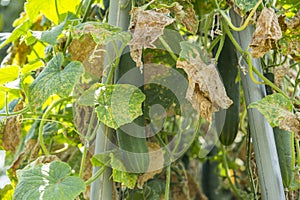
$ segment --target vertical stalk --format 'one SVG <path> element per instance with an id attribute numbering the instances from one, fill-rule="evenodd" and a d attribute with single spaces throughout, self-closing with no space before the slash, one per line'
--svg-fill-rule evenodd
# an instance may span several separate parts
<path id="1" fill-rule="evenodd" d="M 277 153 L 274 137 L 273 130 L 262 114 L 259 113 L 257 109 L 249 109 L 248 112 L 249 123 L 254 149 L 257 167 L 258 169 L 259 181 L 261 189 L 262 199 L 267 200 L 280 200 L 285 199 L 284 190 L 282 181 Z M 248 72 L 245 76 L 241 71 L 241 78 L 245 96 L 246 106 L 253 102 L 255 102 L 263 98 L 266 94 L 264 85 L 259 84 L 255 84 L 251 79 Z M 248 48 L 254 29 L 252 25 L 248 25 L 243 31 L 233 33 L 235 39 L 244 50 Z M 231 11 L 232 22 L 236 25 L 240 24 L 241 20 L 240 16 L 235 13 Z M 262 68 L 259 59 L 252 59 L 253 64 L 253 68 L 261 72 Z M 246 62 L 241 63 L 248 67 Z M 237 56 L 241 56 L 240 54 Z"/>
<path id="2" fill-rule="evenodd" d="M 128 0 L 110 0 L 109 10 L 108 23 L 115 26 L 121 27 L 124 31 L 128 29 L 129 24 L 130 20 L 129 12 L 131 8 L 130 3 L 125 8 L 124 6 Z M 107 168 L 104 173 L 100 177 L 100 178 L 94 181 L 91 186 L 91 200 L 108 200 L 112 199 L 112 189 L 113 183 L 111 179 L 111 169 Z M 95 150 L 94 154 L 98 154 L 105 151 L 109 149 L 109 138 L 112 134 L 112 131 L 113 130 L 102 124 L 99 128 L 97 132 Z M 106 49 L 109 56 L 105 56 L 104 67 L 108 66 L 108 63 L 116 59 L 116 53 L 112 45 L 107 45 Z M 99 168 L 93 168 L 93 174 L 96 174 Z M 106 82 L 106 78 L 103 78 L 102 82 L 104 83 Z M 108 59 L 111 58 L 112 60 Z"/>

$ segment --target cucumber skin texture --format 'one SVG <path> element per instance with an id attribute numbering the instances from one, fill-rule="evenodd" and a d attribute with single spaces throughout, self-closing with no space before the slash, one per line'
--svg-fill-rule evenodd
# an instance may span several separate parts
<path id="1" fill-rule="evenodd" d="M 276 146 L 279 162 L 280 168 L 283 184 L 285 188 L 290 188 L 292 185 L 294 181 L 294 173 L 292 169 L 294 169 L 292 158 L 294 153 L 293 150 L 294 148 L 293 139 L 291 139 L 291 133 L 288 131 L 283 130 L 278 128 L 279 127 L 274 127 L 276 128 L 273 128 Z"/>
<path id="2" fill-rule="evenodd" d="M 227 95 L 234 103 L 226 110 L 226 116 L 223 128 L 219 137 L 220 142 L 224 145 L 228 146 L 232 144 L 237 136 L 239 125 L 240 98 L 240 85 L 235 80 L 238 74 L 238 60 L 236 55 L 236 51 L 234 46 L 228 37 L 226 37 L 224 45 L 219 58 L 217 66 L 218 70 L 223 82 Z M 216 120 L 218 120 L 217 118 L 223 116 L 216 113 Z"/>

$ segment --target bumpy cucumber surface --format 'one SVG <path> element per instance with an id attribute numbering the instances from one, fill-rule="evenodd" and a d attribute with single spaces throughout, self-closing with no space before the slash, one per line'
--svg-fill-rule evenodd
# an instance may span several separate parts
<path id="1" fill-rule="evenodd" d="M 280 129 L 276 127 L 273 130 L 275 139 L 276 147 L 279 161 L 281 174 L 284 187 L 289 189 L 292 185 L 294 181 L 294 174 L 293 170 L 294 168 L 293 164 L 294 150 L 294 141 L 293 136 L 291 132 Z"/>
<path id="2" fill-rule="evenodd" d="M 236 137 L 238 131 L 239 123 L 240 99 L 240 87 L 238 81 L 236 84 L 236 78 L 238 74 L 238 61 L 235 50 L 234 46 L 230 40 L 230 39 L 226 37 L 225 42 L 218 61 L 217 67 L 220 75 L 222 79 L 226 92 L 228 96 L 234 103 L 226 110 L 226 116 L 224 124 L 219 139 L 222 144 L 227 146 L 233 143 Z M 216 113 L 216 121 L 222 121 L 223 116 L 220 111 L 219 113 Z"/>

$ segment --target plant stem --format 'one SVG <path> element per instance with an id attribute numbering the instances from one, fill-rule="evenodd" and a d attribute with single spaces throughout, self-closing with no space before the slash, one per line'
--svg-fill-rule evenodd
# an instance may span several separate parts
<path id="1" fill-rule="evenodd" d="M 168 44 L 163 38 L 164 37 L 160 36 L 159 39 L 160 40 L 162 44 L 174 60 L 177 61 L 178 58 L 177 57 L 173 52 L 171 48 Z"/>
<path id="2" fill-rule="evenodd" d="M 242 26 L 238 27 L 234 26 L 231 21 L 228 17 L 223 10 L 219 9 L 218 10 L 218 11 L 223 17 L 226 21 L 230 28 L 234 30 L 235 31 L 241 31 L 245 29 L 248 25 L 252 17 L 256 11 L 258 7 L 262 2 L 262 0 L 259 0 L 252 10 L 251 11 L 249 15 L 246 19 Z M 216 4 L 218 5 L 217 1 Z"/>
<path id="3" fill-rule="evenodd" d="M 289 97 L 279 88 L 268 79 L 264 76 L 254 67 L 253 67 L 251 54 L 247 51 L 244 51 L 237 42 L 234 38 L 228 27 L 226 23 L 222 23 L 222 24 L 224 28 L 225 32 L 228 36 L 236 48 L 241 54 L 242 56 L 246 54 L 247 56 L 246 60 L 243 56 L 243 58 L 247 61 L 248 67 L 249 75 L 252 81 L 257 84 L 264 84 L 268 85 L 273 89 L 284 96 L 289 99 Z M 253 74 L 253 70 L 257 76 L 265 82 L 263 82 L 257 81 Z"/>
<path id="4" fill-rule="evenodd" d="M 166 181 L 165 194 L 165 198 L 163 199 L 168 200 L 169 200 L 170 183 L 171 177 L 171 164 L 169 164 L 166 169 Z"/>
<path id="5" fill-rule="evenodd" d="M 53 108 L 56 107 L 56 106 L 64 101 L 70 100 L 72 98 L 70 97 L 66 97 L 68 98 L 63 98 L 56 101 L 49 106 L 46 110 L 42 116 L 42 117 L 39 127 L 38 137 L 38 141 L 42 149 L 45 154 L 46 155 L 50 155 L 50 154 L 45 145 L 43 138 L 43 129 L 45 121 L 45 120 L 48 116 Z"/>
<path id="6" fill-rule="evenodd" d="M 225 170 L 226 177 L 229 183 L 231 188 L 238 198 L 238 199 L 242 199 L 237 188 L 236 187 L 233 183 L 230 176 L 229 171 L 229 169 L 227 159 L 226 151 L 224 147 L 224 145 L 219 145 L 221 146 L 222 154 L 222 160 L 223 166 Z"/>
<path id="7" fill-rule="evenodd" d="M 82 23 L 86 21 L 89 13 L 89 11 L 94 1 L 95 0 L 89 0 L 87 7 L 86 7 L 82 21 Z"/>
<path id="8" fill-rule="evenodd" d="M 27 107 L 24 108 L 24 109 L 11 113 L 0 113 L 0 116 L 6 117 L 10 116 L 14 116 L 24 113 L 30 109 Z M 8 109 L 7 107 L 6 109 Z"/>
<path id="9" fill-rule="evenodd" d="M 83 178 L 82 177 L 85 163 L 86 160 L 87 152 L 90 140 L 88 139 L 91 133 L 92 128 L 94 124 L 95 116 L 95 110 L 93 110 L 92 113 L 90 120 L 90 121 L 87 132 L 84 138 L 84 146 L 81 162 L 79 173 L 79 177 Z"/>
<path id="10" fill-rule="evenodd" d="M 59 13 L 57 0 L 55 0 L 55 9 L 58 19 L 58 24 L 60 21 L 60 13 Z"/>
<path id="11" fill-rule="evenodd" d="M 88 185 L 95 181 L 97 179 L 104 173 L 107 168 L 106 165 L 102 167 L 93 175 L 95 176 L 93 176 L 84 183 L 87 185 Z"/>

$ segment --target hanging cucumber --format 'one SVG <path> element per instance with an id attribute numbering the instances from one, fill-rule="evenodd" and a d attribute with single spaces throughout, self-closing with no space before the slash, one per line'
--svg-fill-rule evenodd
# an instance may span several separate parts
<path id="1" fill-rule="evenodd" d="M 218 61 L 217 67 L 220 75 L 223 81 L 224 86 L 227 94 L 229 98 L 234 102 L 226 111 L 226 116 L 224 124 L 220 134 L 219 139 L 222 144 L 227 146 L 232 144 L 236 137 L 238 131 L 239 121 L 240 99 L 240 87 L 238 82 L 236 82 L 236 78 L 238 74 L 238 61 L 235 50 L 234 46 L 230 40 L 226 36 L 225 40 L 224 45 L 220 54 Z M 216 122 L 221 122 L 224 115 L 224 111 L 216 112 Z M 217 48 L 215 48 L 214 54 Z"/>
<path id="2" fill-rule="evenodd" d="M 294 138 L 293 133 L 278 128 L 278 127 L 274 127 L 276 128 L 273 128 L 276 146 L 279 162 L 282 179 L 284 187 L 289 189 L 293 186 L 294 180 L 294 174 L 293 170 L 295 167 L 295 159 L 294 142 Z"/>
<path id="3" fill-rule="evenodd" d="M 142 116 L 136 119 L 132 123 L 124 125 L 116 130 L 118 144 L 120 149 L 124 151 L 121 156 L 123 163 L 128 172 L 143 173 L 147 171 L 149 164 L 149 160 L 148 149 L 145 130 L 143 127 L 144 125 L 144 117 Z M 117 83 L 126 83 L 134 85 L 141 85 L 141 81 L 143 81 L 143 77 L 139 70 L 135 65 L 130 56 L 129 53 L 126 53 L 121 56 L 120 64 L 117 71 L 116 75 Z M 125 80 L 122 76 L 125 74 L 126 78 Z M 125 73 L 130 70 L 131 73 Z M 133 70 L 130 69 L 134 68 L 137 70 Z"/>

